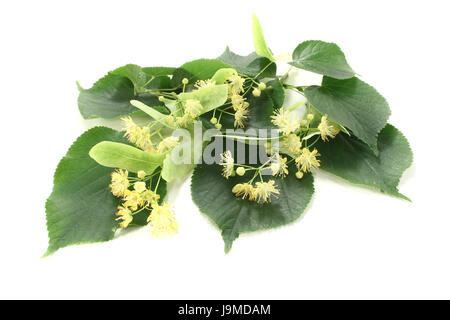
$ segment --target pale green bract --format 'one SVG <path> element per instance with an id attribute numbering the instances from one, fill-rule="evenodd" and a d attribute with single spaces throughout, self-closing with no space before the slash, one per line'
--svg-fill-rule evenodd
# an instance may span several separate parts
<path id="1" fill-rule="evenodd" d="M 149 153 L 128 145 L 121 143 L 107 141 L 103 141 L 95 145 L 89 152 L 90 157 L 100 164 L 106 167 L 125 169 L 131 172 L 145 171 L 148 175 L 152 172 L 163 163 L 166 154 Z"/>

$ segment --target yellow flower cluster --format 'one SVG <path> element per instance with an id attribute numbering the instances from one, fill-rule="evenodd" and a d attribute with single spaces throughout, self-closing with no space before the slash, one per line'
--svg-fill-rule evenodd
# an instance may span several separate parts
<path id="1" fill-rule="evenodd" d="M 128 141 L 134 144 L 139 148 L 146 151 L 152 152 L 154 151 L 151 139 L 150 138 L 150 127 L 144 127 L 142 128 L 135 124 L 131 117 L 122 117 L 121 119 L 125 124 L 125 137 L 127 137 Z"/>
<path id="2" fill-rule="evenodd" d="M 271 195 L 279 195 L 280 193 L 275 184 L 275 180 L 270 180 L 267 182 L 263 182 L 263 181 L 255 183 L 255 187 L 249 183 L 237 184 L 233 187 L 232 192 L 238 197 L 242 197 L 242 199 L 247 199 L 250 201 L 254 201 L 264 203 L 271 202 Z"/>
<path id="3" fill-rule="evenodd" d="M 228 150 L 221 154 L 221 158 L 222 162 L 219 164 L 223 166 L 223 170 L 222 174 L 227 180 L 234 172 L 234 160 L 230 151 Z"/>
<path id="4" fill-rule="evenodd" d="M 318 158 L 316 157 L 320 155 L 317 150 L 318 149 L 313 149 L 315 150 L 311 151 L 307 148 L 303 148 L 300 154 L 295 160 L 298 169 L 306 173 L 306 172 L 311 171 L 312 168 L 318 168 L 320 165 L 320 160 L 316 159 Z"/>
<path id="5" fill-rule="evenodd" d="M 169 203 L 165 203 L 161 207 L 156 201 L 151 204 L 152 209 L 151 213 L 147 219 L 147 221 L 153 236 L 166 236 L 170 235 L 174 233 L 178 230 L 178 223 L 173 213 L 172 205 Z"/>
<path id="6" fill-rule="evenodd" d="M 202 113 L 203 107 L 198 99 L 189 99 L 184 102 L 184 112 L 183 116 L 179 117 L 177 117 L 176 122 L 177 126 L 185 127 L 192 123 L 196 117 L 197 117 Z"/>
<path id="7" fill-rule="evenodd" d="M 245 79 L 236 74 L 231 74 L 226 80 L 228 84 L 228 92 L 230 101 L 235 112 L 234 117 L 235 117 L 234 126 L 240 128 L 245 128 L 248 117 L 249 109 L 248 110 L 249 104 L 241 94 L 245 91 L 243 85 L 244 85 Z"/>
<path id="8" fill-rule="evenodd" d="M 328 115 L 326 114 L 322 116 L 320 124 L 318 126 L 319 132 L 320 130 L 321 137 L 323 141 L 328 141 L 328 137 L 335 138 L 335 137 L 340 131 L 340 130 L 337 126 L 337 125 L 327 120 Z"/>
<path id="9" fill-rule="evenodd" d="M 272 157 L 270 166 L 272 173 L 273 176 L 279 176 L 284 177 L 289 173 L 288 171 L 288 167 L 286 163 L 288 158 L 284 158 L 280 156 L 281 155 L 277 153 Z"/>
<path id="10" fill-rule="evenodd" d="M 271 116 L 272 120 L 272 123 L 279 127 L 278 131 L 284 135 L 288 135 L 291 133 L 295 132 L 300 126 L 300 120 L 298 116 L 291 113 L 292 112 L 283 108 L 278 108 L 280 109 L 276 110 L 273 116 Z"/>

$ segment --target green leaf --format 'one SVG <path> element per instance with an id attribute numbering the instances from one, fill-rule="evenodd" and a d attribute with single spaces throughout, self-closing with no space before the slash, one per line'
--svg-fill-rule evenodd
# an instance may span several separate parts
<path id="1" fill-rule="evenodd" d="M 190 84 L 192 84 L 198 80 L 204 80 L 211 79 L 218 70 L 224 68 L 230 68 L 230 65 L 218 59 L 198 59 L 184 64 L 180 67 L 174 71 L 173 76 L 172 82 L 174 87 L 180 86 L 183 78 L 187 78 Z"/>
<path id="2" fill-rule="evenodd" d="M 158 100 L 158 96 L 148 93 L 137 94 L 132 81 L 126 77 L 119 75 L 109 74 L 99 80 L 89 89 L 83 89 L 78 83 L 79 91 L 78 104 L 80 112 L 84 118 L 91 118 L 100 117 L 109 119 L 130 114 L 138 110 L 130 104 L 130 100 L 138 100 L 159 110 L 161 112 L 167 112 L 167 110 L 162 102 Z"/>
<path id="3" fill-rule="evenodd" d="M 49 234 L 49 246 L 45 256 L 52 254 L 60 248 L 70 245 L 82 243 L 105 241 L 112 239 L 117 226 L 114 215 L 120 200 L 113 196 L 109 190 L 110 174 L 113 169 L 104 167 L 96 163 L 88 154 L 91 147 L 104 140 L 109 140 L 117 142 L 126 142 L 121 133 L 105 127 L 96 127 L 87 131 L 77 139 L 60 162 L 55 172 L 53 190 L 46 203 L 47 226 Z"/>
<path id="4" fill-rule="evenodd" d="M 310 41 L 306 41 L 298 45 L 296 49 L 294 50 L 292 58 L 293 60 L 290 64 L 296 67 L 338 79 L 345 79 L 353 77 L 355 73 L 348 64 L 342 51 L 336 44 L 312 40 Z"/>
<path id="5" fill-rule="evenodd" d="M 268 94 L 269 98 L 271 99 L 274 106 L 274 108 L 279 108 L 283 105 L 285 98 L 285 92 L 283 86 L 278 78 L 276 78 L 266 82 L 266 84 L 267 88 L 263 91 Z"/>
<path id="6" fill-rule="evenodd" d="M 253 14 L 252 19 L 252 26 L 254 45 L 255 50 L 258 55 L 266 57 L 271 61 L 275 61 L 275 60 L 271 52 L 267 46 L 264 37 L 263 31 L 260 23 L 258 19 L 255 14 Z"/>
<path id="7" fill-rule="evenodd" d="M 352 183 L 372 187 L 382 192 L 404 199 L 409 200 L 407 197 L 398 192 L 397 188 L 401 177 L 403 173 L 412 163 L 413 155 L 407 140 L 399 130 L 389 124 L 379 133 L 378 142 L 379 156 L 375 156 L 367 146 L 357 138 L 341 133 L 329 142 L 319 142 L 317 148 L 321 155 L 321 169 L 340 177 Z"/>
<path id="8" fill-rule="evenodd" d="M 305 90 L 305 94 L 310 103 L 319 111 L 323 114 L 328 114 L 328 119 L 337 123 L 351 130 L 353 134 L 367 144 L 377 154 L 377 136 L 380 130 L 386 125 L 390 112 L 389 106 L 385 99 L 372 87 L 357 78 L 339 80 L 327 77 L 324 77 L 321 86 L 313 86 L 309 87 Z"/>
<path id="9" fill-rule="evenodd" d="M 220 85 L 217 85 L 209 87 L 200 88 L 200 89 L 189 92 L 179 94 L 180 99 L 183 101 L 190 99 L 194 99 L 199 100 L 203 107 L 202 113 L 205 113 L 223 105 L 226 101 L 228 97 L 228 87 L 225 83 Z"/>
<path id="10" fill-rule="evenodd" d="M 126 65 L 118 68 L 110 72 L 110 74 L 116 75 L 123 76 L 129 79 L 133 84 L 136 90 L 140 89 L 141 88 L 146 84 L 148 77 L 148 75 L 142 71 L 141 67 L 137 65 L 133 64 L 128 64 Z"/>
<path id="11" fill-rule="evenodd" d="M 107 167 L 125 169 L 131 172 L 135 172 L 136 173 L 141 170 L 145 171 L 148 174 L 152 173 L 156 168 L 162 164 L 166 154 L 159 154 L 146 152 L 132 146 L 126 144 L 108 141 L 103 141 L 93 146 L 89 152 L 89 156 L 100 164 Z"/>
<path id="12" fill-rule="evenodd" d="M 177 68 L 169 67 L 146 67 L 142 68 L 142 71 L 147 74 L 147 75 L 156 77 L 172 75 L 176 69 Z"/>
<path id="13" fill-rule="evenodd" d="M 265 57 L 260 56 L 256 53 L 252 53 L 247 56 L 241 56 L 234 53 L 227 47 L 223 54 L 218 58 L 221 60 L 230 65 L 234 68 L 239 72 L 247 75 L 254 76 L 259 79 L 268 78 L 272 78 L 276 77 L 276 64 L 269 59 Z"/>
<path id="14" fill-rule="evenodd" d="M 314 191 L 312 174 L 307 174 L 299 181 L 295 176 L 296 169 L 292 162 L 289 168 L 290 174 L 284 179 L 264 175 L 264 180 L 274 179 L 280 191 L 280 195 L 273 199 L 271 203 L 261 204 L 235 197 L 232 191 L 233 185 L 246 182 L 252 178 L 253 174 L 248 172 L 242 177 L 237 176 L 226 179 L 221 175 L 222 166 L 201 164 L 196 167 L 192 176 L 191 191 L 193 200 L 199 208 L 199 210 L 213 220 L 222 232 L 222 236 L 225 243 L 225 252 L 229 251 L 234 240 L 242 233 L 277 227 L 292 222 L 300 217 L 310 201 Z"/>

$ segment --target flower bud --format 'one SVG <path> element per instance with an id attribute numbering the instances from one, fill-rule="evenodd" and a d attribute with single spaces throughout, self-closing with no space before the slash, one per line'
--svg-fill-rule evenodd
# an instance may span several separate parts
<path id="1" fill-rule="evenodd" d="M 261 91 L 259 89 L 255 88 L 252 92 L 253 96 L 258 97 L 261 95 Z"/>
<path id="2" fill-rule="evenodd" d="M 145 171 L 141 170 L 137 173 L 138 178 L 143 179 L 146 175 Z"/>
<path id="3" fill-rule="evenodd" d="M 299 171 L 297 171 L 295 175 L 297 179 L 302 179 L 303 175 L 304 176 L 303 172 Z"/>
<path id="4" fill-rule="evenodd" d="M 210 119 L 211 124 L 212 123 L 213 124 L 217 124 L 217 118 L 213 117 Z"/>
<path id="5" fill-rule="evenodd" d="M 239 176 L 243 176 L 244 175 L 246 170 L 244 169 L 246 168 L 240 167 L 239 166 L 236 170 L 236 172 Z"/>
<path id="6" fill-rule="evenodd" d="M 158 99 L 159 101 L 163 102 L 165 99 L 165 97 L 163 96 L 159 96 Z"/>
<path id="7" fill-rule="evenodd" d="M 223 127 L 222 126 L 220 123 L 216 123 L 218 124 L 215 124 L 215 128 L 218 130 L 219 130 Z"/>
<path id="8" fill-rule="evenodd" d="M 182 84 L 187 85 L 189 82 L 190 81 L 186 78 L 183 78 L 182 80 Z"/>
<path id="9" fill-rule="evenodd" d="M 306 126 L 307 125 L 307 121 L 305 120 L 301 120 L 300 125 L 302 126 Z"/>
<path id="10" fill-rule="evenodd" d="M 310 114 L 307 115 L 307 119 L 308 121 L 312 121 L 314 119 L 314 115 L 310 113 Z"/>
<path id="11" fill-rule="evenodd" d="M 262 82 L 260 82 L 258 86 L 258 89 L 262 91 L 262 90 L 266 89 L 266 84 Z"/>

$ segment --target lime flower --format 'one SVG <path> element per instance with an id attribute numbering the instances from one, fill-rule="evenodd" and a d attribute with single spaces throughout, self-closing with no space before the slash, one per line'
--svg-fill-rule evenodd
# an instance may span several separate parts
<path id="1" fill-rule="evenodd" d="M 301 171 L 305 172 L 305 173 L 309 171 L 313 168 L 318 168 L 320 165 L 320 161 L 315 157 L 319 156 L 317 149 L 315 149 L 311 152 L 308 148 L 303 148 L 300 155 L 295 160 L 297 166 Z"/>
<path id="2" fill-rule="evenodd" d="M 280 194 L 279 190 L 278 190 L 274 180 L 270 180 L 267 182 L 256 182 L 256 187 L 254 192 L 256 197 L 257 201 L 260 202 L 266 203 L 271 201 L 270 197 L 274 194 Z"/>
<path id="3" fill-rule="evenodd" d="M 124 198 L 125 202 L 124 202 L 123 206 L 128 208 L 132 211 L 136 211 L 139 207 L 144 205 L 145 201 L 139 192 L 135 190 L 131 191 L 129 190 L 125 190 L 124 194 Z"/>
<path id="4" fill-rule="evenodd" d="M 118 197 L 122 197 L 129 186 L 128 173 L 127 169 L 126 171 L 119 169 L 111 173 L 111 183 L 109 186 L 113 195 Z"/>
<path id="5" fill-rule="evenodd" d="M 290 134 L 292 132 L 296 131 L 299 127 L 299 117 L 295 115 L 294 117 L 291 113 L 291 112 L 282 108 L 278 108 L 280 109 L 276 110 L 273 116 L 271 116 L 272 120 L 272 123 L 279 127 L 278 131 L 286 135 Z"/>
<path id="6" fill-rule="evenodd" d="M 231 96 L 231 100 L 232 106 L 234 110 L 235 111 L 239 110 L 246 109 L 249 107 L 249 103 L 244 100 L 246 99 L 242 96 L 238 94 L 235 94 Z"/>
<path id="7" fill-rule="evenodd" d="M 216 85 L 216 81 L 209 79 L 207 80 L 198 80 L 194 85 L 195 87 L 199 89 L 208 87 L 212 87 Z"/>
<path id="8" fill-rule="evenodd" d="M 157 149 L 158 153 L 161 153 L 172 150 L 173 148 L 177 146 L 179 142 L 179 138 L 177 137 L 169 136 L 171 137 L 167 137 L 160 142 Z"/>
<path id="9" fill-rule="evenodd" d="M 147 219 L 148 224 L 152 232 L 152 235 L 156 237 L 170 235 L 174 233 L 178 230 L 178 223 L 173 213 L 172 205 L 169 203 L 165 203 L 162 207 L 156 202 L 151 203 L 152 209 L 151 213 Z"/>
<path id="10" fill-rule="evenodd" d="M 243 84 L 244 86 L 245 79 L 236 74 L 232 74 L 226 79 L 229 84 L 229 95 L 232 96 L 235 94 L 239 94 L 244 91 Z"/>
<path id="11" fill-rule="evenodd" d="M 284 146 L 290 151 L 294 153 L 299 153 L 302 145 L 300 138 L 300 137 L 295 134 L 288 134 L 283 142 Z"/>
<path id="12" fill-rule="evenodd" d="M 121 119 L 125 124 L 125 137 L 127 137 L 128 141 L 136 145 L 140 149 L 149 151 L 153 151 L 152 143 L 150 137 L 150 131 L 149 127 L 142 128 L 135 124 L 131 117 L 122 117 Z"/>
<path id="13" fill-rule="evenodd" d="M 146 190 L 146 186 L 145 182 L 141 181 L 139 181 L 134 183 L 134 190 L 140 193 L 144 192 Z"/>
<path id="14" fill-rule="evenodd" d="M 320 124 L 319 123 L 318 128 L 320 131 L 322 140 L 324 141 L 328 141 L 328 137 L 335 138 L 335 137 L 339 132 L 340 131 L 335 124 L 327 120 L 327 114 L 326 114 L 322 116 Z"/>
<path id="15" fill-rule="evenodd" d="M 234 168 L 234 160 L 230 151 L 228 150 L 221 154 L 221 156 L 222 162 L 219 164 L 223 166 L 223 171 L 222 175 L 227 179 L 233 174 Z"/>
<path id="16" fill-rule="evenodd" d="M 242 184 L 237 184 L 232 188 L 232 192 L 238 197 L 242 196 L 242 200 L 248 198 L 249 201 L 254 201 L 256 198 L 255 188 L 250 184 L 248 183 L 244 183 Z"/>
<path id="17" fill-rule="evenodd" d="M 189 115 L 191 118 L 195 118 L 200 115 L 203 109 L 203 107 L 198 99 L 187 99 L 185 102 L 185 114 Z"/>
<path id="18" fill-rule="evenodd" d="M 235 117 L 234 126 L 239 128 L 243 128 L 245 127 L 248 116 L 247 117 L 248 111 L 248 109 L 239 109 L 235 112 L 234 117 Z"/>
<path id="19" fill-rule="evenodd" d="M 119 224 L 120 228 L 127 228 L 130 223 L 132 222 L 133 218 L 133 217 L 130 210 L 127 208 L 122 206 L 118 206 L 119 211 L 117 213 L 116 211 L 116 216 L 118 216 L 119 217 L 115 220 L 121 220 L 121 222 Z"/>
<path id="20" fill-rule="evenodd" d="M 272 157 L 270 166 L 272 173 L 273 176 L 278 176 L 285 177 L 288 173 L 288 167 L 286 163 L 288 158 L 284 158 L 280 156 L 281 155 L 277 153 Z"/>

